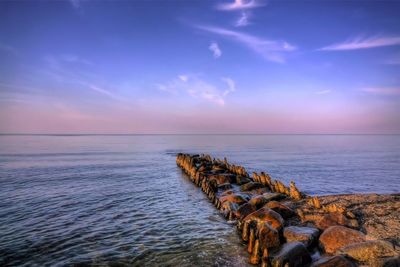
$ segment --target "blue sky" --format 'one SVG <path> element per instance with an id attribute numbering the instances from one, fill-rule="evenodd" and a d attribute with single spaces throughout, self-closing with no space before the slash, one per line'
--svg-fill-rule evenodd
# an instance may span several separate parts
<path id="1" fill-rule="evenodd" d="M 69 1 L 0 1 L 0 132 L 7 133 L 400 133 L 400 22 L 400 1 L 264 1 L 260 0 L 192 1 L 108 1 L 73 0 Z"/>

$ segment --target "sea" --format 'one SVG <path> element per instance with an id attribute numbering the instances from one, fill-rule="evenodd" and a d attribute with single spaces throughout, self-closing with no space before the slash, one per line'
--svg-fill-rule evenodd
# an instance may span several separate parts
<path id="1" fill-rule="evenodd" d="M 196 187 L 176 165 L 175 157 L 178 152 L 209 154 L 213 157 L 227 158 L 229 162 L 244 166 L 249 173 L 263 171 L 286 183 L 293 180 L 301 191 L 311 195 L 345 194 L 352 193 L 400 193 L 400 135 L 0 135 L 0 266 L 248 266 L 246 248 L 241 242 L 234 226 L 227 222 L 209 201 L 200 189 Z"/>

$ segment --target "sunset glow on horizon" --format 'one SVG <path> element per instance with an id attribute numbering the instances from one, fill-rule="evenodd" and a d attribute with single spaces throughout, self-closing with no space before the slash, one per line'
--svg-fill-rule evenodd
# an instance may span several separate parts
<path id="1" fill-rule="evenodd" d="M 68 0 L 62 1 L 5 1 L 0 3 L 0 133 L 202 133 L 267 133 L 333 133 L 400 134 L 400 1 L 258 1 L 112 1 Z"/>

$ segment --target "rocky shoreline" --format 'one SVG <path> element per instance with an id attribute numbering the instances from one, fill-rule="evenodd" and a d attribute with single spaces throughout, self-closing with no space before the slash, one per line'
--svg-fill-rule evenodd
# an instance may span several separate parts
<path id="1" fill-rule="evenodd" d="M 193 182 L 203 190 L 210 200 L 229 221 L 236 223 L 238 231 L 250 255 L 249 260 L 251 264 L 263 266 L 322 266 L 326 267 L 333 266 L 337 267 L 346 266 L 400 266 L 400 194 L 385 195 L 367 194 L 335 195 L 331 196 L 311 197 L 299 191 L 293 181 L 288 187 L 280 181 L 272 179 L 267 173 L 253 173 L 251 177 L 246 171 L 244 167 L 231 164 L 226 160 L 215 159 L 208 155 L 192 155 L 179 153 L 176 159 L 177 164 L 189 177 Z"/>

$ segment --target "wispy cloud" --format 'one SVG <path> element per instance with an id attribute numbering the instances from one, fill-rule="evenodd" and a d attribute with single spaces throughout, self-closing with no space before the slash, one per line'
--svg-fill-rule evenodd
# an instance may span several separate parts
<path id="1" fill-rule="evenodd" d="M 93 84 L 86 84 L 88 88 L 96 92 L 106 96 L 115 100 L 122 101 L 126 101 L 123 98 L 115 94 L 110 91 Z"/>
<path id="2" fill-rule="evenodd" d="M 400 54 L 395 54 L 397 55 L 394 55 L 389 58 L 383 62 L 384 64 L 393 65 L 400 65 Z"/>
<path id="3" fill-rule="evenodd" d="M 18 55 L 18 50 L 14 47 L 10 45 L 4 43 L 0 43 L 0 51 L 5 51 L 3 52 L 9 53 L 14 55 Z"/>
<path id="4" fill-rule="evenodd" d="M 225 106 L 225 97 L 232 92 L 236 91 L 236 88 L 234 80 L 228 77 L 221 77 L 221 81 L 226 85 L 219 87 L 214 85 L 202 79 L 197 75 L 179 75 L 177 78 L 165 84 L 157 84 L 159 90 L 168 92 L 177 95 L 181 93 L 187 94 L 192 97 L 195 98 L 203 99 L 207 101 L 221 106 Z"/>
<path id="5" fill-rule="evenodd" d="M 316 94 L 321 95 L 327 94 L 331 93 L 331 90 L 320 90 L 322 91 L 317 91 Z"/>
<path id="6" fill-rule="evenodd" d="M 399 88 L 385 87 L 370 87 L 366 88 L 363 88 L 360 90 L 366 93 L 378 95 L 388 95 L 386 96 L 400 95 L 400 86 Z"/>
<path id="7" fill-rule="evenodd" d="M 224 3 L 222 3 L 216 6 L 217 9 L 226 11 L 230 11 L 247 9 L 251 9 L 261 7 L 266 5 L 266 3 L 265 1 L 257 0 L 234 0 L 234 2 Z"/>
<path id="8" fill-rule="evenodd" d="M 240 17 L 238 19 L 235 24 L 236 27 L 242 27 L 246 26 L 250 24 L 249 21 L 249 12 L 242 12 Z"/>
<path id="9" fill-rule="evenodd" d="M 212 42 L 209 47 L 209 49 L 213 54 L 214 58 L 218 58 L 221 57 L 222 53 L 221 49 L 219 47 L 218 43 L 214 42 Z"/>
<path id="10" fill-rule="evenodd" d="M 333 44 L 319 49 L 317 50 L 326 51 L 338 51 L 351 50 L 366 49 L 380 47 L 389 46 L 400 45 L 400 36 L 375 36 L 373 37 L 364 38 L 360 37 L 352 38 L 340 43 Z"/>
<path id="11" fill-rule="evenodd" d="M 218 27 L 197 25 L 196 28 L 215 34 L 219 35 L 237 42 L 245 46 L 260 55 L 267 60 L 280 63 L 284 63 L 285 59 L 283 55 L 284 52 L 288 52 L 296 50 L 296 47 L 284 41 L 271 40 L 260 38 L 256 36 L 226 29 Z"/>
<path id="12" fill-rule="evenodd" d="M 81 7 L 81 0 L 69 0 L 69 1 L 73 8 L 78 9 L 82 8 Z"/>

